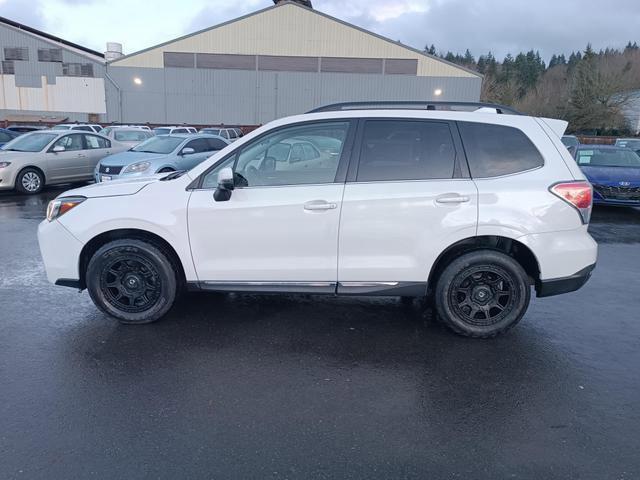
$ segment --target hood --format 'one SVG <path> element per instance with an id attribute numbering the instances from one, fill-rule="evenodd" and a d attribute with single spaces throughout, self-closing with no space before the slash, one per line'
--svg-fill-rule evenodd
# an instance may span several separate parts
<path id="1" fill-rule="evenodd" d="M 640 186 L 640 168 L 628 167 L 613 167 L 599 166 L 595 167 L 591 166 L 579 166 L 587 178 L 592 184 L 596 184 L 612 186 L 621 186 L 619 182 L 629 182 L 629 185 L 624 186 Z"/>
<path id="2" fill-rule="evenodd" d="M 167 157 L 167 154 L 158 154 L 141 152 L 127 151 L 117 153 L 104 158 L 100 162 L 101 165 L 114 166 L 120 166 L 127 165 L 141 161 L 151 161 Z"/>
<path id="3" fill-rule="evenodd" d="M 58 197 L 77 196 L 83 196 L 89 198 L 120 196 L 132 195 L 137 193 L 149 184 L 156 182 L 167 174 L 160 174 L 143 178 L 129 178 L 94 184 L 92 184 L 79 188 L 67 191 Z"/>

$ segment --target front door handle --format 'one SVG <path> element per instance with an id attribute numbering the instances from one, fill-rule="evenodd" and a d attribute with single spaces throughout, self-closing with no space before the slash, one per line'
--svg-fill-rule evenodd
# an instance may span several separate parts
<path id="1" fill-rule="evenodd" d="M 470 198 L 467 196 L 463 196 L 458 195 L 454 196 L 444 196 L 437 198 L 436 199 L 436 203 L 443 204 L 453 204 L 466 203 L 470 201 Z"/>
<path id="2" fill-rule="evenodd" d="M 336 203 L 331 203 L 324 201 L 311 201 L 304 204 L 304 209 L 308 211 L 313 211 L 330 210 L 338 208 Z"/>

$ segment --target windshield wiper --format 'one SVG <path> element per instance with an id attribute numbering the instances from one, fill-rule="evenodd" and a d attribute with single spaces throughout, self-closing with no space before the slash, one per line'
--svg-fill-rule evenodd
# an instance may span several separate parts
<path id="1" fill-rule="evenodd" d="M 160 181 L 168 181 L 179 178 L 187 172 L 187 170 L 180 170 L 172 172 L 170 174 L 165 177 L 161 178 Z"/>

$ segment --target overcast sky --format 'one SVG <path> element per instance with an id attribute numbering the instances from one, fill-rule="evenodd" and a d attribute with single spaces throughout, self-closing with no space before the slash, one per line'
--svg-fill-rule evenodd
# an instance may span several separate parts
<path id="1" fill-rule="evenodd" d="M 463 52 L 468 47 L 475 56 L 491 50 L 500 60 L 506 53 L 537 48 L 546 60 L 554 53 L 566 53 L 583 48 L 590 41 L 596 49 L 608 47 L 624 47 L 629 40 L 640 42 L 640 0 L 472 0 L 313 0 L 314 7 L 323 12 L 417 48 L 433 43 L 439 51 Z M 102 52 L 107 41 L 123 42 L 125 53 L 130 53 L 271 5 L 270 0 L 0 0 L 0 16 L 4 16 Z"/>

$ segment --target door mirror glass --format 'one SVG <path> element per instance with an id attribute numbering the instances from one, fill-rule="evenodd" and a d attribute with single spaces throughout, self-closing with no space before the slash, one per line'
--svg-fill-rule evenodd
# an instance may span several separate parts
<path id="1" fill-rule="evenodd" d="M 195 151 L 194 149 L 190 147 L 187 147 L 183 149 L 181 153 L 183 155 L 189 155 L 195 153 Z"/>
<path id="2" fill-rule="evenodd" d="M 224 167 L 218 174 L 218 186 L 214 194 L 214 199 L 217 201 L 227 201 L 230 199 L 232 190 L 234 189 L 234 176 L 232 168 L 228 167 Z"/>
<path id="3" fill-rule="evenodd" d="M 60 145 L 57 145 L 53 147 L 53 152 L 62 152 L 66 150 L 64 146 Z"/>

